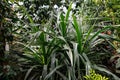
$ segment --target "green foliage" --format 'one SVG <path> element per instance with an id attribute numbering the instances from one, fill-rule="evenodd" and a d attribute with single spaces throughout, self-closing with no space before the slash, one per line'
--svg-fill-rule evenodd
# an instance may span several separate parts
<path id="1" fill-rule="evenodd" d="M 110 80 L 108 78 L 99 74 L 95 73 L 95 71 L 94 70 L 90 70 L 90 75 L 87 75 L 83 77 L 87 80 Z"/>
<path id="2" fill-rule="evenodd" d="M 67 33 L 68 29 L 67 31 L 68 27 L 69 22 L 68 24 L 69 21 L 68 20 L 70 13 L 72 5 L 72 2 L 69 6 L 68 10 L 65 16 L 63 16 L 63 13 L 61 13 L 60 18 L 60 27 L 62 34 L 63 37 L 66 37 Z"/>
<path id="3" fill-rule="evenodd" d="M 24 0 L 23 3 L 25 5 L 19 5 L 19 1 L 11 0 L 12 3 L 18 7 L 14 10 L 16 14 L 20 14 L 19 19 L 19 20 L 14 26 L 13 33 L 16 39 L 11 46 L 11 51 L 17 51 L 15 52 L 11 52 L 17 59 L 21 72 L 22 74 L 23 72 L 21 79 L 28 80 L 77 80 L 84 79 L 83 75 L 84 76 L 85 74 L 89 74 L 89 69 L 94 68 L 94 64 L 98 64 L 105 66 L 107 65 L 102 64 L 104 58 L 98 55 L 103 55 L 105 59 L 107 55 L 109 58 L 108 54 L 111 54 L 111 51 L 107 48 L 105 47 L 113 46 L 112 41 L 115 41 L 120 42 L 119 38 L 115 37 L 112 35 L 105 34 L 106 31 L 110 30 L 114 30 L 117 32 L 119 32 L 118 28 L 116 28 L 113 26 L 108 26 L 104 24 L 103 23 L 102 27 L 98 25 L 100 22 L 106 20 L 102 18 L 99 16 L 104 16 L 104 15 L 100 14 L 105 11 L 109 7 L 108 4 L 108 0 L 105 0 L 105 2 L 101 2 L 104 0 L 91 0 L 89 1 L 85 0 L 81 0 L 81 4 L 80 2 L 73 2 L 68 5 L 69 3 L 64 2 L 60 3 L 59 1 L 55 0 L 50 1 L 44 0 L 41 1 L 37 0 Z M 89 75 L 85 76 L 85 79 L 92 80 L 100 80 L 98 79 L 108 80 L 108 78 L 101 76 L 103 75 L 98 74 L 93 70 L 92 70 Z M 117 77 L 113 74 L 111 74 L 107 69 L 105 73 L 112 75 L 113 77 Z M 59 6 L 57 9 L 52 8 L 55 4 Z M 73 8 L 73 4 L 77 4 L 78 5 Z M 43 5 L 49 5 L 49 7 L 43 7 Z M 110 16 L 106 16 L 106 13 L 105 17 L 112 17 Z M 114 16 L 113 15 L 112 12 L 110 15 Z M 102 70 L 100 67 L 98 70 Z M 65 11 L 63 10 L 61 9 L 65 9 Z M 120 79 L 116 78 L 116 80 Z M 117 34 L 112 33 L 115 35 Z M 7 21 L 4 22 L 7 23 Z M 116 35 L 119 36 L 119 34 Z"/>

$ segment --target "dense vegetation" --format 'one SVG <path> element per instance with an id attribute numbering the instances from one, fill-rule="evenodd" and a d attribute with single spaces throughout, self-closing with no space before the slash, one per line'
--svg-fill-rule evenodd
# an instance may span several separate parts
<path id="1" fill-rule="evenodd" d="M 0 80 L 120 80 L 120 40 L 120 1 L 118 0 L 1 0 L 0 5 Z"/>

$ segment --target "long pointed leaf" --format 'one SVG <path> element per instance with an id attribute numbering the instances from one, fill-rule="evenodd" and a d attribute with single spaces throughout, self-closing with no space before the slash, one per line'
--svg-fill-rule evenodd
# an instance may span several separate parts
<path id="1" fill-rule="evenodd" d="M 82 31 L 79 25 L 78 24 L 78 23 L 75 16 L 73 14 L 73 24 L 76 32 L 77 40 L 77 41 L 79 45 L 78 44 L 79 51 L 77 51 L 81 53 L 82 47 Z"/>

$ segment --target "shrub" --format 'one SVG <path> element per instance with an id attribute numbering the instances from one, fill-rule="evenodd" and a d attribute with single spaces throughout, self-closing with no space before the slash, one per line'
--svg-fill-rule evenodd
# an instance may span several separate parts
<path id="1" fill-rule="evenodd" d="M 83 77 L 87 80 L 110 80 L 106 77 L 96 73 L 94 70 L 90 70 L 90 75 L 87 75 Z"/>

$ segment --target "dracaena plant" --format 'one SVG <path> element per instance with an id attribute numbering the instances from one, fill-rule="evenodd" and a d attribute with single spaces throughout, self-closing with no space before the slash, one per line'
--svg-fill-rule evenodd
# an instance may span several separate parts
<path id="1" fill-rule="evenodd" d="M 100 43 L 101 43 L 102 40 L 100 40 L 99 42 L 98 38 L 101 39 L 101 37 L 99 37 L 102 32 L 113 27 L 107 26 L 102 29 L 95 32 L 94 31 L 94 25 L 89 27 L 85 33 L 83 30 L 83 26 L 78 23 L 78 20 L 77 14 L 73 14 L 71 17 L 70 13 L 72 12 L 72 3 L 71 3 L 66 13 L 67 14 L 60 12 L 61 15 L 60 16 L 59 23 L 55 23 L 55 30 L 52 26 L 51 28 L 53 16 L 52 15 L 48 22 L 48 23 L 40 25 L 36 25 L 30 16 L 27 11 L 24 7 L 21 7 L 22 10 L 23 8 L 24 14 L 26 14 L 29 19 L 28 27 L 31 27 L 30 25 L 32 25 L 32 29 L 31 29 L 30 33 L 28 33 L 30 37 L 31 38 L 27 39 L 29 41 L 24 41 L 21 43 L 20 44 L 24 46 L 23 50 L 24 52 L 23 57 L 24 55 L 24 59 L 20 59 L 21 62 L 24 62 L 20 65 L 26 66 L 26 67 L 22 69 L 25 69 L 25 75 L 24 80 L 30 79 L 39 80 L 37 79 L 44 80 L 54 80 L 58 79 L 69 80 L 73 80 L 82 79 L 84 74 L 89 74 L 89 71 L 92 67 L 91 63 L 87 55 L 92 53 L 91 49 L 95 47 L 94 46 Z M 106 38 L 106 36 L 102 36 L 102 39 L 105 38 Z M 82 15 L 83 14 L 78 14 L 78 15 Z M 41 27 L 42 25 L 42 29 Z M 27 68 L 27 72 L 26 70 Z"/>

